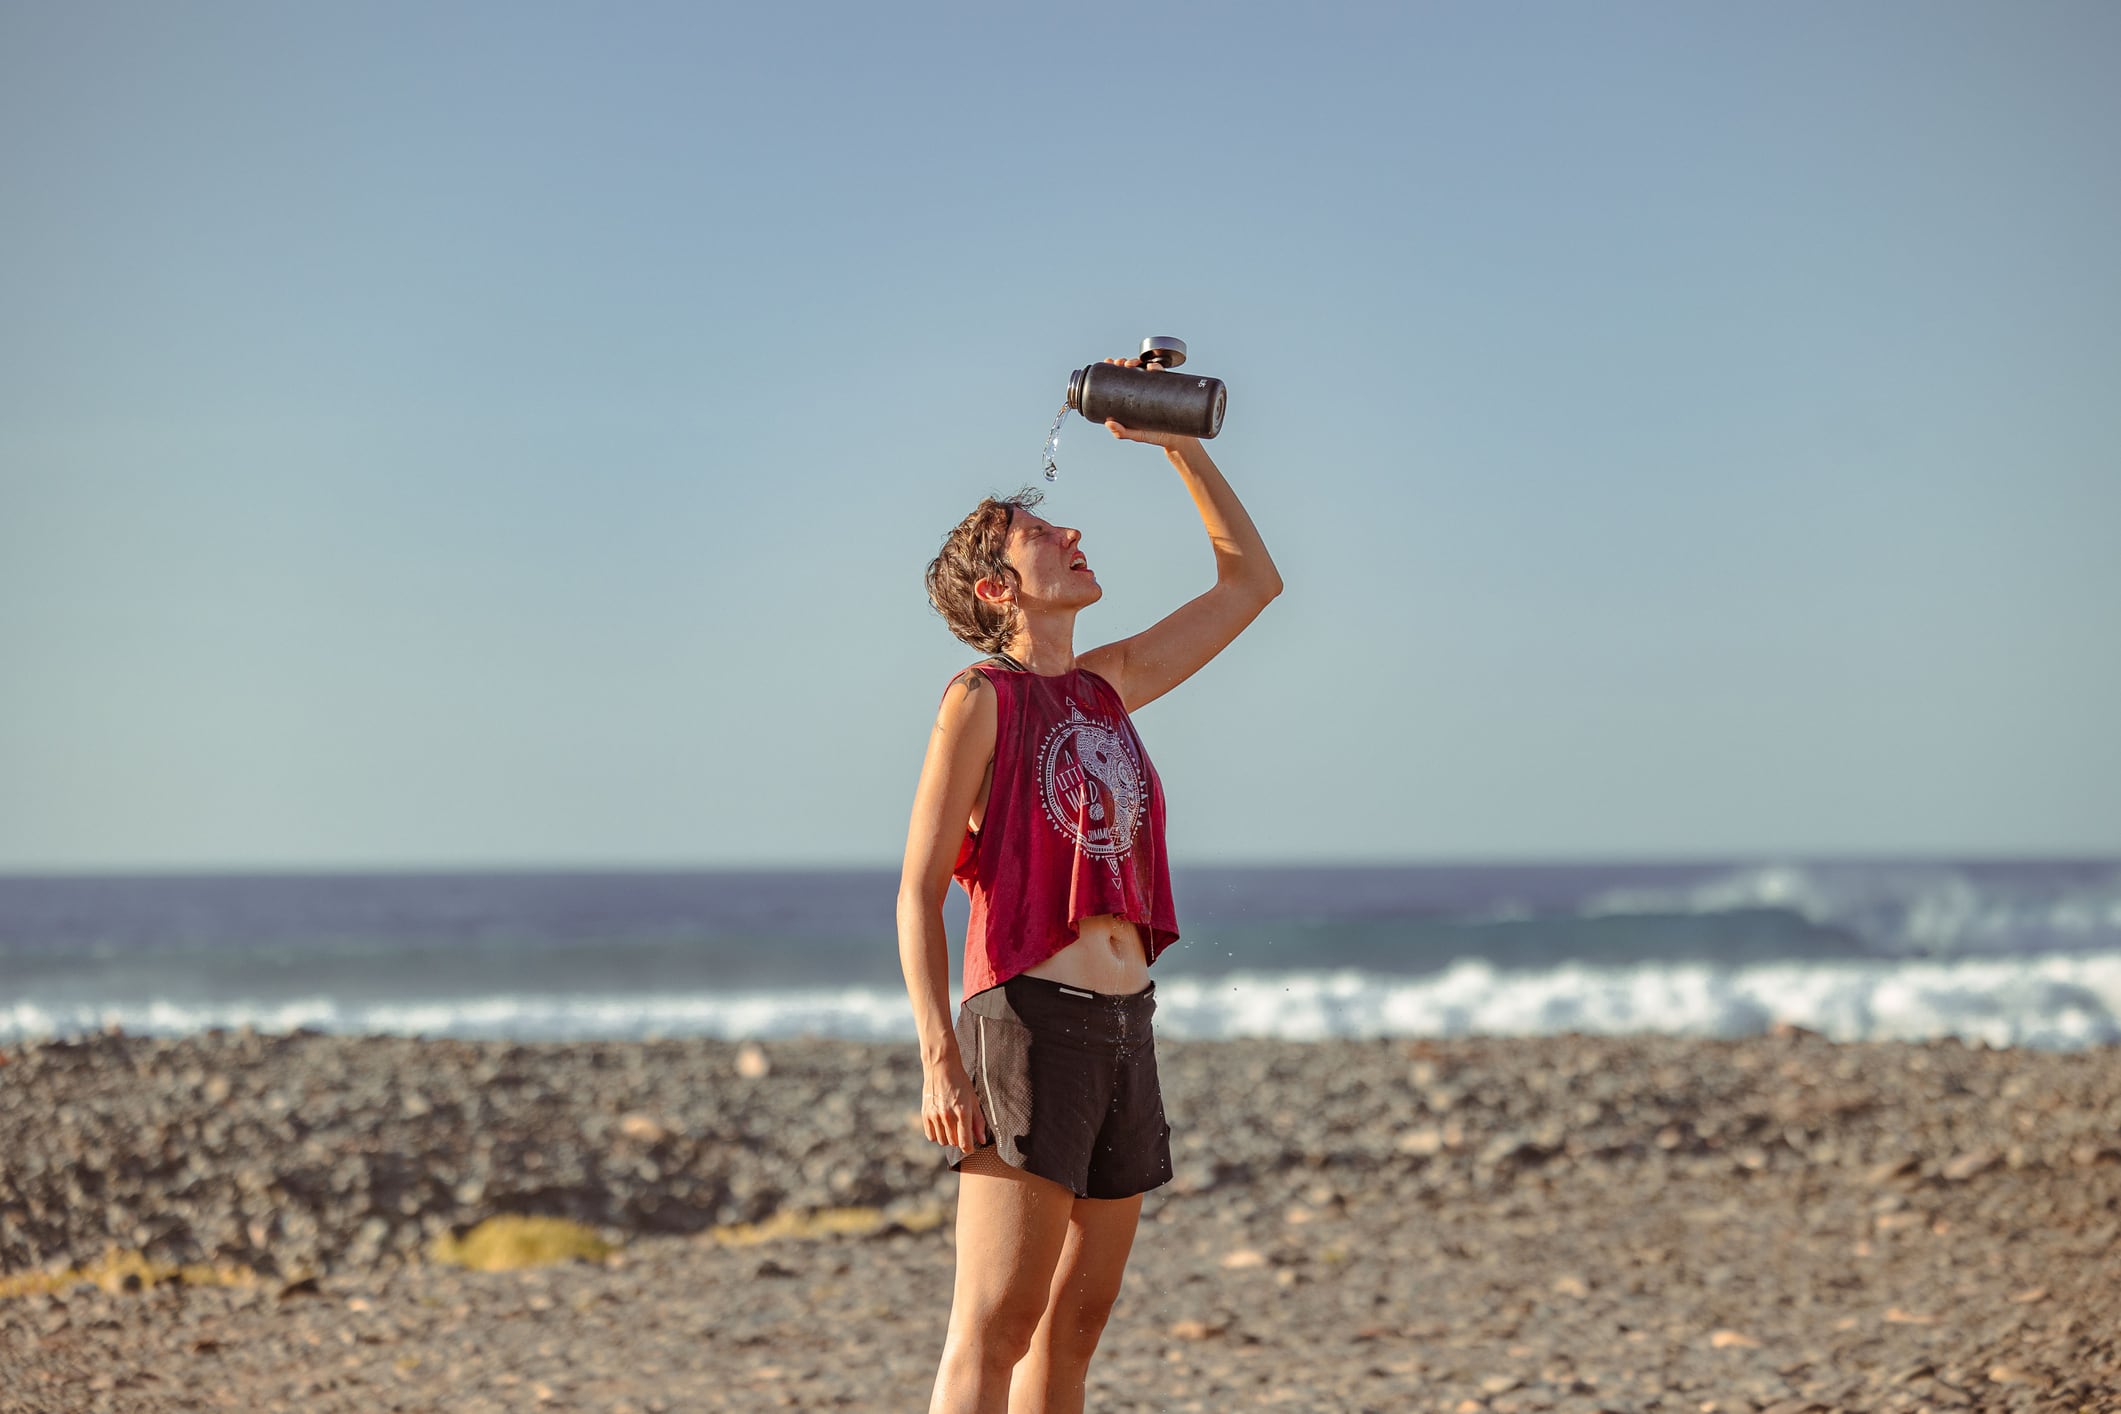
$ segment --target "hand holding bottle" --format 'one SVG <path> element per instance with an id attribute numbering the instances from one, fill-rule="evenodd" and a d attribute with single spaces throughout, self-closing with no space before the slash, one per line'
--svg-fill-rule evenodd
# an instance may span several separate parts
<path id="1" fill-rule="evenodd" d="M 1228 395 L 1221 380 L 1174 371 L 1186 360 L 1183 342 L 1164 335 L 1145 340 L 1142 357 L 1106 359 L 1070 374 L 1065 406 L 1104 426 L 1117 437 L 1149 443 L 1171 450 L 1219 433 Z"/>
<path id="2" fill-rule="evenodd" d="M 1107 418 L 1103 424 L 1115 437 L 1170 449 L 1183 442 L 1197 442 L 1198 438 L 1187 434 L 1146 429 L 1140 430 L 1130 429 L 1115 419 Z M 1107 358 L 1101 362 L 1128 368 L 1144 368 L 1142 360 L 1135 358 Z M 1166 371 L 1161 364 L 1151 364 L 1146 366 L 1149 372 L 1161 374 Z"/>

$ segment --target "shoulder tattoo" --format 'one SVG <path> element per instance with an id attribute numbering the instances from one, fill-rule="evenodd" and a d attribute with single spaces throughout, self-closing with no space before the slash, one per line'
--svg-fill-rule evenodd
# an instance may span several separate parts
<path id="1" fill-rule="evenodd" d="M 975 669 L 966 669 L 957 680 L 965 689 L 968 696 L 976 693 L 988 685 L 984 674 Z"/>

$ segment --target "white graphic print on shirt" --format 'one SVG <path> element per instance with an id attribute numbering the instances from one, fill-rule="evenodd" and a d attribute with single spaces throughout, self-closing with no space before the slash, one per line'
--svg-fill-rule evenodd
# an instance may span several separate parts
<path id="1" fill-rule="evenodd" d="M 1050 728 L 1039 749 L 1041 789 L 1046 815 L 1059 831 L 1085 853 L 1108 860 L 1116 879 L 1139 830 L 1148 806 L 1147 776 L 1126 732 L 1108 718 L 1086 716 L 1070 698 L 1067 718 Z"/>

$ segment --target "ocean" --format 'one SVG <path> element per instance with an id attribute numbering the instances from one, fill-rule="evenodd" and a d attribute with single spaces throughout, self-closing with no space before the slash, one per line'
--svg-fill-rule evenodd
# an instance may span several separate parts
<path id="1" fill-rule="evenodd" d="M 1839 1040 L 1939 1038 L 2064 1050 L 2121 1041 L 2121 859 L 1193 868 L 1173 872 L 1181 938 L 1154 966 L 1161 1036 L 1291 1038 L 1653 1032 L 1734 1038 L 1792 1022 Z M 895 870 L 0 877 L 0 1043 L 116 1027 L 132 1033 L 181 1034 L 215 1027 L 540 1040 L 674 1036 L 914 1038 L 894 933 Z M 955 1000 L 966 900 L 954 887 L 948 909 Z"/>

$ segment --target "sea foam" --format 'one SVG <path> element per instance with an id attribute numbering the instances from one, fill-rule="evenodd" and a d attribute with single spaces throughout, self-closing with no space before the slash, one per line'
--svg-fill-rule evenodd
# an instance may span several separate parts
<path id="1" fill-rule="evenodd" d="M 1653 1033 L 1736 1038 L 1790 1022 L 1838 1040 L 1923 1040 L 1951 1036 L 1992 1045 L 2069 1049 L 2121 1041 L 2121 951 L 1997 958 L 1812 960 L 1725 967 L 1702 962 L 1601 966 L 1572 962 L 1539 970 L 1510 970 L 1471 958 L 1419 978 L 1353 970 L 1246 971 L 1217 976 L 1168 975 L 1157 979 L 1157 1034 L 1173 1038 L 1282 1038 Z M 0 1007 L 0 1040 L 69 1035 L 115 1026 L 134 1033 L 185 1034 L 214 1027 L 537 1040 L 627 1039 L 691 1035 L 764 1038 L 809 1035 L 910 1042 L 915 1035 L 904 988 L 855 986 L 709 993 L 501 994 L 437 1001 L 345 1002 L 322 995 L 292 1000 L 59 1004 L 28 998 Z"/>

